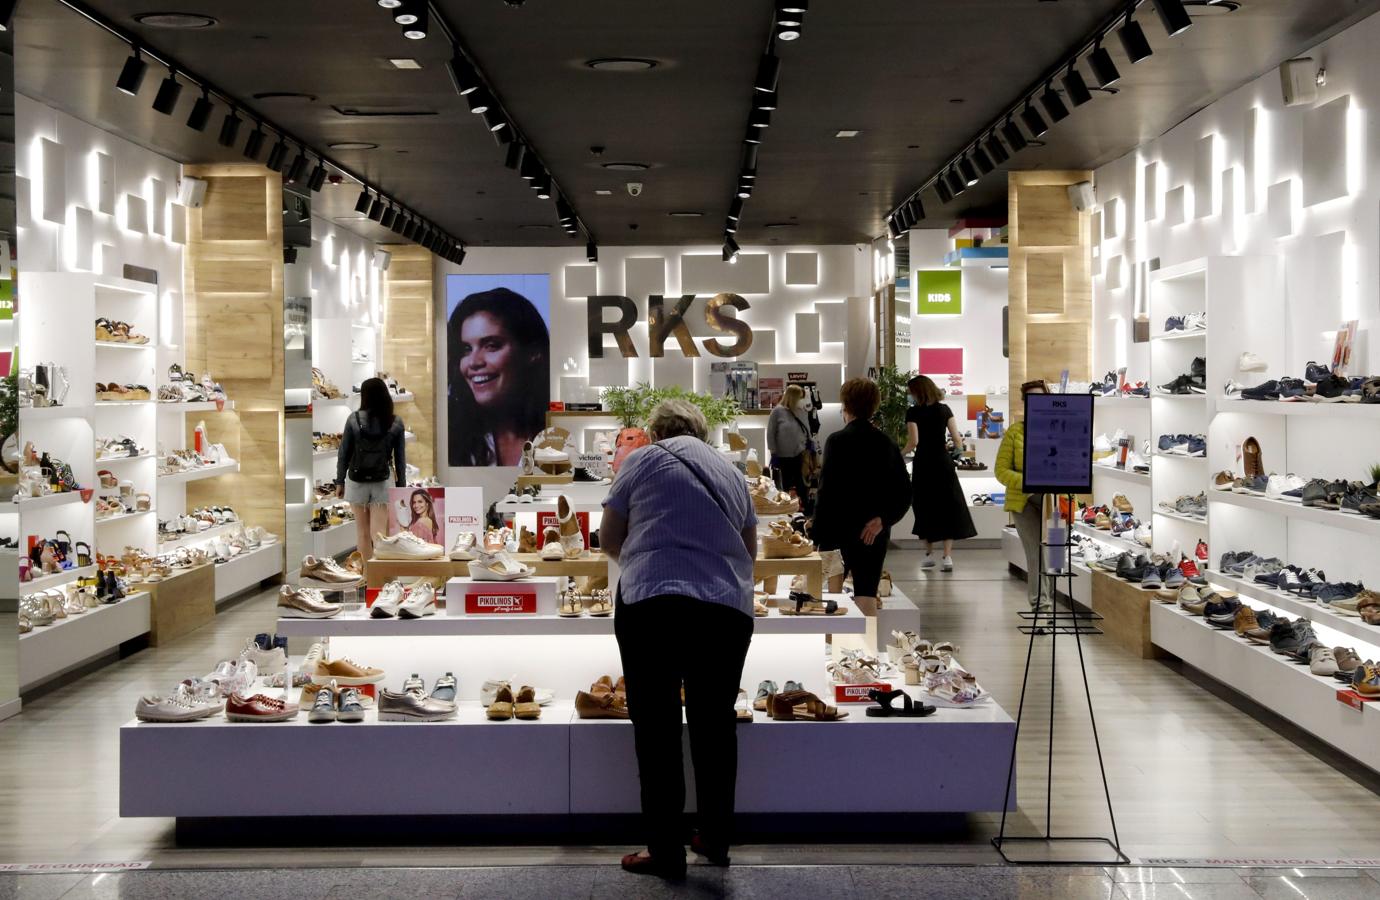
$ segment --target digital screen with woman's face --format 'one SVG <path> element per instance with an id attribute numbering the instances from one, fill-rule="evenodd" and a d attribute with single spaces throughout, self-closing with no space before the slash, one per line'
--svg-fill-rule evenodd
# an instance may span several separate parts
<path id="1" fill-rule="evenodd" d="M 466 275 L 447 276 L 446 358 L 447 362 L 448 460 L 450 466 L 515 466 L 520 463 L 523 444 L 543 429 L 550 396 L 550 277 L 546 275 Z"/>

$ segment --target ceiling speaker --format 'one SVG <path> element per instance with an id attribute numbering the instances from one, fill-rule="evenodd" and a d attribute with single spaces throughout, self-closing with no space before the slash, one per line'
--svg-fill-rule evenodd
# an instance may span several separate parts
<path id="1" fill-rule="evenodd" d="M 1312 106 L 1318 100 L 1318 70 L 1313 58 L 1298 58 L 1283 62 L 1279 68 L 1284 105 L 1289 106 Z"/>
<path id="2" fill-rule="evenodd" d="M 1083 212 L 1092 208 L 1096 204 L 1094 185 L 1088 181 L 1082 181 L 1068 186 L 1068 194 L 1072 205 L 1078 212 Z"/>

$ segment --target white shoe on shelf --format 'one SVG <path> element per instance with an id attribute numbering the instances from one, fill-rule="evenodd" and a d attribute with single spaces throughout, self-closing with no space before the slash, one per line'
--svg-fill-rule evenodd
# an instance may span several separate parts
<path id="1" fill-rule="evenodd" d="M 469 561 L 477 558 L 478 552 L 478 538 L 474 531 L 465 531 L 457 535 L 449 554 L 449 559 L 453 561 Z"/>
<path id="2" fill-rule="evenodd" d="M 557 503 L 558 524 L 561 544 L 566 559 L 573 559 L 586 556 L 588 553 L 578 520 L 565 495 L 559 495 Z"/>
<path id="3" fill-rule="evenodd" d="M 404 589 L 399 581 L 390 581 L 381 588 L 370 609 L 370 617 L 378 619 L 397 617 L 404 598 Z"/>
<path id="4" fill-rule="evenodd" d="M 559 561 L 565 559 L 565 550 L 559 528 L 555 526 L 547 526 L 543 532 L 543 543 L 539 554 L 541 559 L 551 561 Z"/>
<path id="5" fill-rule="evenodd" d="M 385 536 L 381 533 L 375 535 L 374 555 L 377 560 L 426 560 L 443 559 L 445 555 L 445 547 L 425 541 L 410 532 L 405 531 L 391 536 Z"/>
<path id="6" fill-rule="evenodd" d="M 1242 372 L 1265 372 L 1268 368 L 1268 362 L 1250 351 L 1246 351 L 1241 353 L 1238 359 L 1238 370 Z"/>
<path id="7" fill-rule="evenodd" d="M 398 610 L 398 619 L 415 619 L 436 614 L 435 587 L 431 581 L 423 580 L 413 585 L 407 592 L 406 596 Z"/>

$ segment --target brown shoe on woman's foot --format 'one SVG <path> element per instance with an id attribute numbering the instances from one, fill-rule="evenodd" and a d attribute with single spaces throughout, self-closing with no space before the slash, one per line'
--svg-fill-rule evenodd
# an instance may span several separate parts
<path id="1" fill-rule="evenodd" d="M 686 863 L 684 859 L 663 861 L 638 852 L 624 856 L 621 862 L 622 868 L 630 873 L 654 875 L 669 880 L 684 880 L 686 876 Z"/>

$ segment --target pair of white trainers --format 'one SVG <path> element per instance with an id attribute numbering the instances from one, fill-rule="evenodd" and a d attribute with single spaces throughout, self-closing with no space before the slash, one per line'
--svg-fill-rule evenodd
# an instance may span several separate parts
<path id="1" fill-rule="evenodd" d="M 948 556 L 944 556 L 938 563 L 941 571 L 948 572 L 953 571 L 954 566 L 952 557 Z M 931 553 L 927 553 L 921 564 L 921 569 L 932 569 L 937 565 L 936 561 Z"/>
<path id="2" fill-rule="evenodd" d="M 384 585 L 370 608 L 370 618 L 377 618 L 417 619 L 435 614 L 437 610 L 434 585 L 429 581 L 423 580 L 405 589 L 399 581 L 391 581 Z"/>

